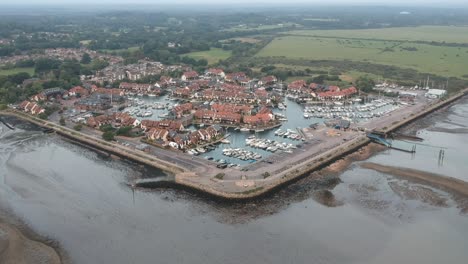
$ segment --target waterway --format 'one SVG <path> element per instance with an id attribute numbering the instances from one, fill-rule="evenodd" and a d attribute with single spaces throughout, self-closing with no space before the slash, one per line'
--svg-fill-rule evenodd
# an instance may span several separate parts
<path id="1" fill-rule="evenodd" d="M 13 132 L 2 125 L 0 129 L 0 197 L 2 208 L 17 216 L 30 227 L 42 235 L 56 240 L 67 253 L 73 263 L 250 263 L 370 263 L 465 263 L 468 258 L 468 215 L 462 214 L 449 194 L 439 190 L 432 190 L 447 201 L 443 206 L 435 205 L 423 200 L 406 197 L 395 191 L 394 184 L 399 184 L 400 188 L 415 188 L 419 186 L 375 171 L 360 168 L 359 164 L 354 164 L 340 175 L 342 182 L 336 186 L 307 179 L 302 180 L 261 201 L 238 204 L 227 204 L 213 201 L 179 190 L 132 191 L 126 184 L 131 178 L 165 176 L 162 172 L 120 160 L 103 159 L 93 152 L 71 144 L 57 136 L 44 134 L 30 125 L 8 120 L 18 127 Z M 436 128 L 465 128 L 468 123 L 468 99 L 446 111 L 431 117 L 428 129 L 421 130 L 419 134 L 427 145 L 443 146 L 445 150 L 445 162 L 441 167 L 437 161 L 438 148 L 418 146 L 416 155 L 390 150 L 376 155 L 370 161 L 393 166 L 401 166 L 434 172 L 466 180 L 468 139 L 468 133 L 438 132 Z M 333 203 L 318 198 L 324 189 L 331 191 Z"/>
<path id="2" fill-rule="evenodd" d="M 274 153 L 261 149 L 251 147 L 246 145 L 246 139 L 254 134 L 258 138 L 273 140 L 278 142 L 296 145 L 302 144 L 302 141 L 295 140 L 287 138 L 275 136 L 275 131 L 279 128 L 285 132 L 289 129 L 297 133 L 299 128 L 307 128 L 313 124 L 322 124 L 325 118 L 304 118 L 304 106 L 297 103 L 290 99 L 286 98 L 285 100 L 286 110 L 273 109 L 275 113 L 280 113 L 286 117 L 287 121 L 282 122 L 280 127 L 256 133 L 248 132 L 242 132 L 233 128 L 228 129 L 230 144 L 218 144 L 214 150 L 204 153 L 201 156 L 208 158 L 209 156 L 215 160 L 224 160 L 228 163 L 243 165 L 253 162 L 253 160 L 243 160 L 223 155 L 223 149 L 230 148 L 234 149 L 239 148 L 254 152 L 259 154 L 264 158 L 268 157 L 274 154 Z M 150 111 L 153 115 L 149 117 L 134 117 L 141 119 L 160 120 L 165 119 L 164 115 L 168 113 L 168 109 L 155 109 L 151 108 L 145 109 L 141 109 L 137 106 L 127 108 L 126 111 L 139 110 L 142 112 Z M 134 97 L 148 105 L 160 105 L 169 103 L 171 106 L 178 102 L 169 100 L 167 95 L 159 97 Z M 389 109 L 394 106 L 389 105 L 378 108 L 370 112 L 381 112 Z M 196 130 L 200 127 L 189 126 L 187 129 Z M 368 121 L 368 119 L 356 119 L 357 122 L 363 122 Z M 356 107 L 359 104 L 355 103 Z"/>

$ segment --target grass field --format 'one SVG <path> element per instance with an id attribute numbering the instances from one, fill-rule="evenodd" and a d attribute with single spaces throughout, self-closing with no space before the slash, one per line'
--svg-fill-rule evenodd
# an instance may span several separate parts
<path id="1" fill-rule="evenodd" d="M 331 37 L 348 38 L 375 39 L 386 40 L 418 41 L 431 41 L 453 43 L 468 43 L 468 26 L 421 26 L 419 27 L 385 28 L 379 29 L 342 30 L 300 30 L 287 32 L 284 34 L 311 36 Z"/>
<path id="2" fill-rule="evenodd" d="M 80 43 L 82 45 L 88 45 L 93 41 L 91 40 L 81 40 Z"/>
<path id="3" fill-rule="evenodd" d="M 184 54 L 181 56 L 186 56 L 195 59 L 199 60 L 200 59 L 206 59 L 208 62 L 208 64 L 213 64 L 225 59 L 229 58 L 231 55 L 231 51 L 227 51 L 222 49 L 216 48 L 212 48 L 208 51 L 205 51 L 195 52 Z"/>
<path id="4" fill-rule="evenodd" d="M 461 77 L 467 74 L 468 64 L 468 48 L 464 47 L 457 47 L 435 46 L 426 44 L 406 43 L 399 41 L 380 41 L 364 40 L 327 38 L 298 36 L 283 36 L 275 39 L 259 52 L 256 56 L 271 57 L 283 56 L 288 58 L 308 60 L 333 60 L 338 61 L 345 60 L 370 62 L 380 64 L 391 65 L 406 68 L 412 68 L 421 72 L 433 73 L 444 76 L 454 76 Z"/>
<path id="5" fill-rule="evenodd" d="M 245 43 L 257 43 L 261 41 L 261 40 L 255 38 L 243 37 L 236 37 L 238 38 L 233 38 L 221 41 L 222 42 L 227 42 L 231 40 L 238 41 Z"/>
<path id="6" fill-rule="evenodd" d="M 0 76 L 4 76 L 16 74 L 21 72 L 25 72 L 31 75 L 31 76 L 34 75 L 34 69 L 33 67 L 29 67 L 27 68 L 14 68 L 5 70 L 1 69 L 0 70 Z"/>

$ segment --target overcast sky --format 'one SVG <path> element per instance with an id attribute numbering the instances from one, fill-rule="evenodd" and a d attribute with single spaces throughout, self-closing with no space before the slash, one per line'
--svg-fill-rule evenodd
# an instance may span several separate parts
<path id="1" fill-rule="evenodd" d="M 0 0 L 0 4 L 12 5 L 19 4 L 33 4 L 37 5 L 48 4 L 70 5 L 71 4 L 136 4 L 134 3 L 143 4 L 153 4 L 155 5 L 162 4 L 166 5 L 171 4 L 210 4 L 214 5 L 233 4 L 258 4 L 262 3 L 277 4 L 292 4 L 294 3 L 317 4 L 323 5 L 328 4 L 346 4 L 350 5 L 361 4 L 386 5 L 400 5 L 423 6 L 444 6 L 448 7 L 457 6 L 468 6 L 468 0 L 447 0 L 443 1 L 437 0 L 325 0 L 327 1 L 319 0 L 241 0 L 164 0 L 16 0 L 12 1 L 6 0 Z"/>

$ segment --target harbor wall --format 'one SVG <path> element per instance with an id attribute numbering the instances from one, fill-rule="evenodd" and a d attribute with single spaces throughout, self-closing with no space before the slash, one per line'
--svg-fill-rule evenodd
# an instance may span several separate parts
<path id="1" fill-rule="evenodd" d="M 145 153 L 141 151 L 135 150 L 118 145 L 115 143 L 109 142 L 92 137 L 71 129 L 51 123 L 15 110 L 8 111 L 4 111 L 0 112 L 0 115 L 6 115 L 13 116 L 26 121 L 30 122 L 46 129 L 52 129 L 58 134 L 62 136 L 73 140 L 91 148 L 95 148 L 120 157 L 135 161 L 148 166 L 151 166 L 172 174 L 176 174 L 184 171 L 184 169 L 173 164 L 159 159 L 151 155 Z"/>
<path id="2" fill-rule="evenodd" d="M 253 200 L 265 197 L 283 187 L 298 181 L 308 176 L 313 172 L 321 169 L 369 144 L 371 142 L 367 137 L 363 136 L 351 141 L 347 145 L 334 148 L 324 153 L 325 158 L 319 156 L 310 160 L 305 165 L 299 166 L 292 171 L 287 173 L 277 175 L 273 175 L 268 178 L 259 180 L 255 180 L 256 185 L 249 189 L 241 189 L 241 186 L 238 192 L 232 192 L 224 191 L 220 188 L 215 188 L 210 184 L 201 184 L 184 177 L 182 178 L 177 177 L 177 175 L 174 183 L 163 183 L 167 185 L 179 185 L 176 187 L 181 188 L 185 187 L 186 190 L 205 193 L 226 200 L 232 201 Z M 213 180 L 221 183 L 228 181 L 218 180 Z"/>

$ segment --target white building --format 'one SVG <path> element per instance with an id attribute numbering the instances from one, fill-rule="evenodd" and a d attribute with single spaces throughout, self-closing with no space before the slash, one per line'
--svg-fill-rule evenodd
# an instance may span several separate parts
<path id="1" fill-rule="evenodd" d="M 429 98 L 435 99 L 440 98 L 446 95 L 447 93 L 447 91 L 446 90 L 438 89 L 429 89 L 425 95 L 428 99 Z"/>

